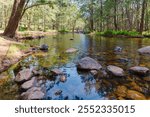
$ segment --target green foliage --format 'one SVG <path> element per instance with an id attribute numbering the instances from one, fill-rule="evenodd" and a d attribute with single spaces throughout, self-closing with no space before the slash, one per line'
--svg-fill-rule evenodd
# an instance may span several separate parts
<path id="1" fill-rule="evenodd" d="M 137 36 L 140 34 L 138 32 L 134 31 L 128 31 L 124 30 L 120 31 L 108 30 L 107 30 L 103 32 L 96 32 L 96 35 L 100 35 L 109 37 L 121 35 L 124 36 Z"/>
<path id="2" fill-rule="evenodd" d="M 63 30 L 59 30 L 58 32 L 63 33 L 68 33 L 69 31 L 65 29 L 61 29 Z"/>
<path id="3" fill-rule="evenodd" d="M 141 34 L 146 37 L 150 37 L 150 31 L 145 31 Z"/>
<path id="4" fill-rule="evenodd" d="M 19 31 L 24 32 L 22 31 L 27 31 L 27 28 L 22 26 L 20 26 L 19 29 Z"/>

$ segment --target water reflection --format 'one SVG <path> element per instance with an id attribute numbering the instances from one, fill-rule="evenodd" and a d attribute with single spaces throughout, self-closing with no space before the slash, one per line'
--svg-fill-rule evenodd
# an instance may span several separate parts
<path id="1" fill-rule="evenodd" d="M 109 95 L 111 95 L 118 85 L 123 85 L 128 86 L 131 81 L 136 81 L 136 83 L 145 89 L 147 89 L 145 96 L 148 92 L 150 95 L 150 85 L 146 81 L 141 82 L 141 79 L 137 80 L 135 75 L 125 79 L 116 79 L 118 78 L 110 79 L 105 79 L 94 77 L 90 73 L 82 72 L 77 71 L 76 63 L 81 57 L 89 56 L 99 61 L 105 69 L 105 66 L 110 64 L 119 66 L 126 70 L 132 66 L 138 65 L 145 66 L 150 68 L 150 56 L 142 56 L 137 53 L 137 49 L 150 44 L 150 40 L 146 39 L 137 39 L 107 38 L 95 36 L 88 36 L 81 34 L 59 34 L 57 35 L 48 37 L 44 39 L 39 40 L 25 41 L 26 44 L 34 45 L 38 46 L 44 44 L 48 44 L 50 48 L 48 53 L 39 53 L 23 60 L 20 64 L 21 67 L 29 67 L 32 69 L 36 67 L 43 70 L 44 74 L 47 79 L 45 84 L 46 90 L 46 94 L 45 99 L 56 100 L 70 100 L 68 99 L 83 100 L 110 99 Z M 50 73 L 51 68 L 57 68 L 64 72 L 67 78 L 67 82 L 60 82 L 58 76 L 53 77 Z M 77 53 L 69 54 L 65 54 L 65 50 L 69 48 L 76 48 L 79 50 Z M 118 54 L 119 53 L 114 53 L 114 49 L 117 45 L 123 48 L 123 52 Z M 70 40 L 70 38 L 74 38 L 74 40 Z M 115 100 L 115 97 L 111 98 Z M 128 60 L 127 62 L 123 60 Z M 58 95 L 56 95 L 57 93 L 58 91 Z"/>

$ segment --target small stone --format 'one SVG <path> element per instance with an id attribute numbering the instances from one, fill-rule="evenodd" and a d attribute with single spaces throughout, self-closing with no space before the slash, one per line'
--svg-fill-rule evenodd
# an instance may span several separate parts
<path id="1" fill-rule="evenodd" d="M 58 69 L 54 69 L 50 71 L 55 75 L 60 75 L 64 73 L 60 70 Z"/>
<path id="2" fill-rule="evenodd" d="M 130 61 L 128 58 L 120 58 L 117 60 L 123 63 L 126 63 Z"/>
<path id="3" fill-rule="evenodd" d="M 34 86 L 35 81 L 35 77 L 32 78 L 32 79 L 26 82 L 21 85 L 21 89 L 26 90 L 27 90 Z"/>
<path id="4" fill-rule="evenodd" d="M 90 73 L 94 76 L 96 76 L 98 73 L 98 71 L 96 70 L 91 70 Z"/>
<path id="5" fill-rule="evenodd" d="M 117 46 L 116 46 L 114 50 L 116 52 L 122 52 L 123 49 L 121 47 Z"/>
<path id="6" fill-rule="evenodd" d="M 38 70 L 34 69 L 32 71 L 35 76 L 43 75 L 42 74 L 42 70 Z"/>
<path id="7" fill-rule="evenodd" d="M 17 75 L 15 79 L 15 82 L 20 83 L 22 83 L 31 79 L 32 75 L 33 75 L 30 69 L 25 69 L 21 71 L 17 74 Z"/>
<path id="8" fill-rule="evenodd" d="M 78 62 L 77 67 L 78 69 L 85 70 L 100 70 L 102 67 L 97 61 L 89 57 L 84 57 L 86 58 L 83 58 Z"/>
<path id="9" fill-rule="evenodd" d="M 44 51 L 48 51 L 49 47 L 47 44 L 44 44 L 40 46 L 40 50 Z"/>
<path id="10" fill-rule="evenodd" d="M 146 98 L 143 94 L 133 90 L 128 90 L 127 92 L 127 96 L 125 96 L 129 99 L 138 100 L 146 100 Z"/>
<path id="11" fill-rule="evenodd" d="M 108 66 L 107 67 L 108 72 L 117 77 L 124 77 L 125 75 L 124 70 L 121 68 L 116 66 L 110 65 Z"/>
<path id="12" fill-rule="evenodd" d="M 73 53 L 78 51 L 79 50 L 74 48 L 70 48 L 66 50 L 66 53 Z"/>
<path id="13" fill-rule="evenodd" d="M 55 92 L 56 97 L 57 96 L 62 94 L 62 90 L 59 90 Z"/>
<path id="14" fill-rule="evenodd" d="M 62 82 L 65 82 L 67 79 L 65 75 L 61 75 L 59 80 Z"/>
<path id="15" fill-rule="evenodd" d="M 134 66 L 136 67 L 131 67 L 129 70 L 131 73 L 139 75 L 148 75 L 149 71 L 150 70 L 146 67 Z"/>
<path id="16" fill-rule="evenodd" d="M 70 40 L 75 40 L 72 38 L 70 38 Z"/>
<path id="17" fill-rule="evenodd" d="M 11 61 L 7 59 L 6 59 L 2 61 L 3 66 L 6 67 L 10 66 L 11 65 Z"/>
<path id="18" fill-rule="evenodd" d="M 150 54 L 150 46 L 148 46 L 138 49 L 138 52 L 141 54 Z"/>

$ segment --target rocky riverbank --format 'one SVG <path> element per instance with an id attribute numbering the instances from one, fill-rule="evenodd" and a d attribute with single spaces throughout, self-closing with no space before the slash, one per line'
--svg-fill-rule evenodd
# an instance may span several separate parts
<path id="1" fill-rule="evenodd" d="M 109 65 L 105 67 L 99 63 L 99 62 L 92 58 L 88 57 L 84 57 L 76 64 L 78 71 L 84 71 L 88 72 L 92 75 L 93 75 L 96 80 L 101 81 L 102 81 L 103 85 L 107 87 L 111 87 L 114 83 L 111 84 L 111 82 L 116 82 L 116 87 L 113 92 L 108 94 L 109 99 L 119 99 L 124 100 L 122 99 L 139 100 L 144 100 L 149 99 L 149 97 L 148 93 L 150 93 L 150 92 L 149 88 L 145 90 L 145 85 L 144 87 L 131 78 L 131 76 L 135 75 L 141 82 L 149 82 L 146 78 L 150 78 L 150 72 L 149 68 L 140 66 L 134 66 L 126 70 L 114 65 Z M 16 74 L 15 82 L 19 85 L 20 93 L 20 98 L 22 99 L 37 100 L 45 99 L 46 93 L 45 81 L 49 78 L 44 75 L 44 71 L 41 70 L 43 69 L 36 69 L 26 68 L 20 71 L 19 71 L 17 75 Z M 48 75 L 49 74 L 51 78 L 57 78 L 59 82 L 66 82 L 67 80 L 67 75 L 62 71 L 59 69 L 53 69 L 50 71 L 48 71 Z M 125 81 L 125 85 L 118 85 L 117 81 L 118 82 L 121 80 Z M 57 95 L 61 95 L 62 91 L 58 90 L 59 91 L 53 92 Z"/>
<path id="2" fill-rule="evenodd" d="M 95 87 L 97 94 L 100 90 L 102 95 L 108 99 L 145 99 L 150 99 L 149 93 L 150 93 L 149 85 L 150 77 L 149 66 L 132 64 L 134 65 L 126 69 L 123 66 L 111 63 L 105 64 L 105 65 L 95 57 L 86 55 L 79 58 L 78 62 L 72 63 L 76 65 L 77 70 L 72 68 L 65 68 L 64 70 L 56 66 L 54 68 L 46 62 L 48 61 L 51 62 L 50 56 L 52 56 L 51 54 L 48 54 L 51 49 L 48 44 L 43 44 L 43 45 L 35 47 L 22 51 L 24 53 L 31 56 L 23 58 L 18 64 L 17 68 L 14 68 L 14 80 L 18 87 L 19 91 L 19 99 L 31 100 L 44 99 L 56 99 L 47 96 L 47 92 L 53 87 L 61 86 L 66 85 L 65 90 L 59 87 L 52 91 L 50 91 L 52 95 L 59 96 L 63 99 L 73 99 L 66 95 L 62 94 L 68 94 L 64 91 L 68 91 L 68 93 L 73 93 L 75 89 L 79 90 L 78 87 L 79 83 L 86 83 L 83 85 L 88 86 L 86 90 L 88 90 L 88 87 Z M 72 48 L 68 47 L 63 50 L 61 55 L 56 56 L 56 59 L 61 60 L 64 56 L 69 55 L 66 57 L 73 55 L 80 54 L 80 48 L 76 49 L 76 47 Z M 113 53 L 119 56 L 121 58 L 116 58 L 119 62 L 128 63 L 132 62 L 132 59 L 124 58 L 120 55 L 124 52 L 124 48 L 118 46 L 114 49 Z M 79 76 L 82 76 L 77 78 L 81 78 L 74 87 L 70 86 L 74 80 L 70 81 L 70 74 L 72 72 L 74 76 L 78 72 Z M 138 50 L 140 56 L 145 56 L 145 54 L 149 55 L 149 45 L 148 47 L 144 47 Z M 40 56 L 38 60 L 33 53 L 38 53 L 42 51 L 49 56 Z M 44 61 L 46 65 L 44 66 L 38 65 L 42 62 L 40 60 Z M 66 69 L 69 69 L 70 73 L 66 73 Z M 68 39 L 69 42 L 75 42 L 71 40 Z M 80 99 L 80 97 L 75 97 L 75 99 Z M 32 58 L 34 62 L 30 63 Z M 25 60 L 28 63 L 24 63 Z M 68 86 L 68 80 L 70 84 Z M 55 57 L 55 52 L 53 56 Z M 73 75 L 71 78 L 74 78 Z M 85 78 L 84 76 L 85 73 Z M 71 59 L 72 62 L 72 58 Z"/>

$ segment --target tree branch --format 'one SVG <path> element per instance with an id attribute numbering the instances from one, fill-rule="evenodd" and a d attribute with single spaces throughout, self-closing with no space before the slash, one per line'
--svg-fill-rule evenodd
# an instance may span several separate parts
<path id="1" fill-rule="evenodd" d="M 29 9 L 30 8 L 37 6 L 46 5 L 52 3 L 50 2 L 45 2 L 47 3 L 42 3 L 34 4 L 25 8 L 25 11 Z"/>
<path id="2" fill-rule="evenodd" d="M 27 10 L 33 7 L 44 5 L 51 4 L 51 2 L 50 1 L 45 3 L 41 3 L 35 4 L 32 5 L 27 7 L 28 4 L 30 0 L 28 0 L 26 4 L 22 13 L 21 19 L 26 11 Z"/>

